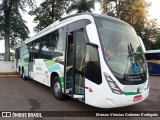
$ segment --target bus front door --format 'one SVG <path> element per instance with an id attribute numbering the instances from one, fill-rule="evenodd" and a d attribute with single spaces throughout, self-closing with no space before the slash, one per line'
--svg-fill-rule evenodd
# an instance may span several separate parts
<path id="1" fill-rule="evenodd" d="M 66 87 L 65 93 L 73 97 L 74 98 L 84 101 L 84 79 L 85 81 L 84 74 L 84 65 L 85 59 L 84 54 L 85 48 L 85 41 L 84 44 L 82 40 L 79 39 L 83 39 L 83 32 L 82 30 L 78 30 L 73 32 L 68 33 L 67 45 L 66 49 L 67 49 L 66 57 L 65 78 L 65 89 Z"/>

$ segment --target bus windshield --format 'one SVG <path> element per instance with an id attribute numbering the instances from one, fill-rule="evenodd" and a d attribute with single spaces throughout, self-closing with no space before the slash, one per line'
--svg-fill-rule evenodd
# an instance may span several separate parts
<path id="1" fill-rule="evenodd" d="M 122 22 L 113 21 L 102 18 L 95 18 L 96 23 L 99 35 L 100 40 L 101 38 L 101 43 L 105 60 L 110 69 L 116 78 L 123 84 L 140 84 L 146 81 L 146 64 L 145 59 L 138 37 L 136 33 L 132 27 Z"/>

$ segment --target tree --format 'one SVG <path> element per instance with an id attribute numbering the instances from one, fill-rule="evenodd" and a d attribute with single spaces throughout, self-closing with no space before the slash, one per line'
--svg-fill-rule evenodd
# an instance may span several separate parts
<path id="1" fill-rule="evenodd" d="M 150 30 L 149 34 L 150 38 L 149 37 L 150 41 L 150 46 L 146 49 L 160 49 L 160 28 L 157 27 L 157 22 L 154 21 L 156 20 L 152 21 L 152 24 L 148 27 L 150 27 L 149 30 Z"/>
<path id="2" fill-rule="evenodd" d="M 116 6 L 112 3 L 114 2 L 117 3 L 117 0 L 98 0 L 96 1 L 100 2 L 102 13 L 105 14 L 106 13 L 111 16 L 115 16 L 113 15 L 112 14 L 110 11 L 114 12 L 113 11 L 113 8 Z"/>
<path id="3" fill-rule="evenodd" d="M 90 10 L 95 8 L 94 7 L 95 0 L 88 0 L 90 1 L 86 0 L 74 0 L 71 4 L 67 11 L 68 14 L 70 12 L 75 10 L 79 11 L 76 13 L 87 12 L 93 12 Z"/>
<path id="4" fill-rule="evenodd" d="M 1 0 L 0 9 L 0 33 L 0 38 L 5 40 L 5 61 L 11 60 L 10 59 L 10 55 L 9 57 L 10 49 L 11 45 L 15 44 L 16 41 L 14 40 L 18 37 L 21 38 L 23 40 L 28 37 L 29 30 L 25 24 L 25 22 L 22 18 L 21 13 L 20 15 L 20 10 L 25 11 L 25 7 L 26 8 L 28 4 L 30 7 L 34 5 L 34 0 Z"/>
<path id="5" fill-rule="evenodd" d="M 132 26 L 133 26 L 138 35 L 141 37 L 146 47 L 146 49 L 151 49 L 153 45 L 152 44 L 152 40 L 156 40 L 156 36 L 158 31 L 157 30 L 157 24 L 155 20 L 149 20 L 147 19 L 148 11 L 149 6 L 150 8 L 151 3 L 149 3 L 144 0 L 101 0 L 101 4 L 102 10 L 103 13 L 107 13 L 109 15 L 120 19 L 128 23 Z M 105 7 L 104 5 L 107 1 L 107 5 Z"/>
<path id="6" fill-rule="evenodd" d="M 34 21 L 35 22 L 36 22 L 39 24 L 33 29 L 37 32 L 43 29 L 48 26 L 55 21 L 61 18 L 61 17 L 65 12 L 70 2 L 70 0 L 46 0 L 40 4 L 40 7 L 38 7 L 35 9 L 29 12 L 30 15 L 34 15 L 35 16 Z"/>
<path id="7" fill-rule="evenodd" d="M 153 43 L 153 48 L 151 49 L 160 49 L 160 31 L 157 38 L 157 39 L 155 43 Z"/>

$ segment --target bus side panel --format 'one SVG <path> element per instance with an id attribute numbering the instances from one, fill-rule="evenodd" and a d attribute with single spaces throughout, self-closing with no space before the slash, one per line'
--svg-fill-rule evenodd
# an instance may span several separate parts
<path id="1" fill-rule="evenodd" d="M 160 75 L 160 62 L 159 62 L 155 60 L 150 60 L 148 61 L 147 61 L 149 72 L 149 74 L 158 75 Z"/>
<path id="2" fill-rule="evenodd" d="M 54 72 L 58 74 L 60 78 L 61 82 L 61 84 L 64 92 L 64 76 L 63 78 L 64 74 L 63 76 L 64 72 L 64 65 L 62 65 L 58 63 L 53 60 L 41 59 L 36 59 L 33 61 L 35 61 L 33 69 L 34 71 L 34 77 L 33 79 L 50 87 L 51 85 L 50 80 L 52 72 Z"/>
<path id="3" fill-rule="evenodd" d="M 62 91 L 64 94 L 64 65 L 60 64 L 61 63 L 56 62 L 53 60 L 44 60 L 44 63 L 46 67 L 49 74 L 49 79 L 51 78 L 51 74 L 54 72 L 58 74 L 59 75 L 62 87 Z M 52 87 L 51 86 L 51 84 L 49 80 L 49 84 L 48 86 Z"/>
<path id="4" fill-rule="evenodd" d="M 21 71 L 20 69 L 20 74 L 22 74 L 22 67 L 23 69 L 24 74 L 27 78 L 28 76 L 28 67 L 29 59 L 29 55 L 28 50 L 26 45 L 24 45 L 21 47 L 21 51 L 20 54 L 21 52 L 20 57 L 20 67 Z"/>

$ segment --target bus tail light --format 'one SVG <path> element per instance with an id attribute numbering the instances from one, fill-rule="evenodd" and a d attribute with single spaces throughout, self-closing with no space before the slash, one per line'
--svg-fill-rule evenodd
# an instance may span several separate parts
<path id="1" fill-rule="evenodd" d="M 114 80 L 110 77 L 110 75 L 104 72 L 104 75 L 106 79 L 109 86 L 113 93 L 121 95 L 123 94 L 122 90 L 121 90 L 115 82 L 116 81 L 112 81 Z"/>

